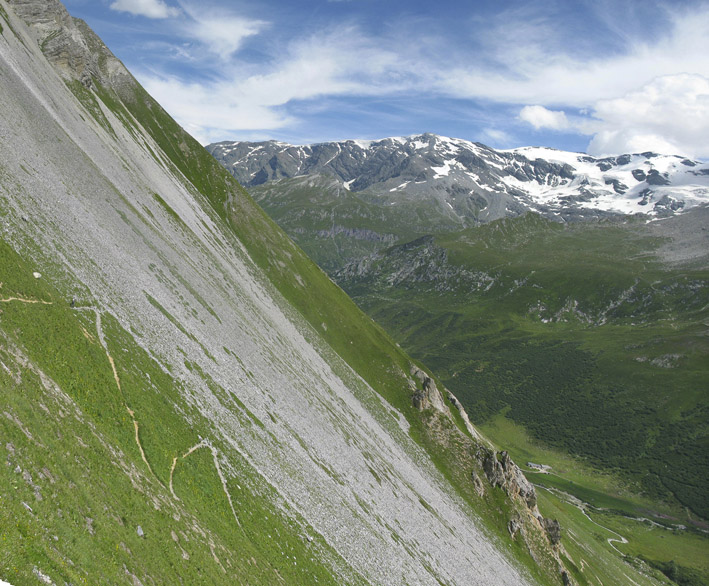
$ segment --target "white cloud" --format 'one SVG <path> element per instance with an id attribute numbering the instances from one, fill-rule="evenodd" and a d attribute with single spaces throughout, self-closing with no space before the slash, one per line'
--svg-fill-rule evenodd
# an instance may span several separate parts
<path id="1" fill-rule="evenodd" d="M 651 150 L 657 152 L 709 158 L 709 78 L 694 74 L 680 74 L 657 78 L 636 91 L 630 92 L 622 97 L 600 101 L 595 105 L 593 115 L 596 120 L 589 126 L 596 132 L 588 147 L 590 154 L 610 154 Z"/>
<path id="2" fill-rule="evenodd" d="M 280 113 L 269 104 L 262 104 L 256 99 L 244 99 L 237 84 L 221 83 L 210 85 L 185 83 L 177 79 L 165 79 L 150 75 L 140 75 L 140 80 L 150 94 L 170 112 L 173 117 L 197 138 L 201 140 L 213 130 L 249 130 L 278 129 L 294 121 L 286 115 Z"/>
<path id="3" fill-rule="evenodd" d="M 564 111 L 553 111 L 538 105 L 532 106 L 526 106 L 520 111 L 519 118 L 524 121 L 530 124 L 536 129 L 540 129 L 547 128 L 553 130 L 563 130 L 569 128 L 569 122 Z"/>
<path id="4" fill-rule="evenodd" d="M 511 143 L 512 137 L 508 133 L 502 130 L 495 128 L 484 128 L 483 131 L 483 135 L 497 144 L 504 143 Z"/>
<path id="5" fill-rule="evenodd" d="M 184 125 L 199 138 L 220 134 L 266 131 L 296 126 L 305 99 L 315 108 L 318 99 L 338 96 L 361 97 L 425 96 L 474 100 L 520 108 L 518 119 L 541 131 L 567 131 L 593 137 L 588 148 L 595 153 L 617 153 L 630 150 L 660 150 L 707 157 L 702 135 L 709 136 L 706 129 L 706 98 L 704 86 L 709 75 L 709 5 L 695 8 L 694 13 L 670 14 L 657 6 L 658 18 L 667 22 L 651 34 L 620 26 L 622 40 L 610 50 L 592 46 L 594 35 L 578 39 L 550 19 L 528 14 L 503 13 L 496 24 L 477 27 L 483 45 L 473 60 L 469 48 L 437 33 L 420 34 L 420 22 L 400 23 L 383 36 L 373 37 L 346 23 L 330 30 L 317 30 L 310 37 L 261 34 L 274 24 L 188 0 L 177 0 L 185 17 L 173 25 L 187 42 L 179 47 L 189 55 L 180 61 L 203 64 L 206 81 L 197 84 L 158 72 L 138 76 L 152 94 Z M 515 122 L 490 121 L 485 135 L 496 143 L 509 141 Z M 116 0 L 113 5 L 148 6 L 168 8 L 163 0 Z M 239 50 L 255 35 L 260 35 L 257 57 Z M 424 105 L 419 117 L 431 115 Z"/>
<path id="6" fill-rule="evenodd" d="M 541 106 L 524 106 L 519 115 L 520 119 L 532 125 L 535 129 L 568 130 L 592 136 L 587 151 L 597 156 L 650 151 L 667 154 L 675 154 L 709 158 L 709 79 L 698 74 L 678 74 L 659 77 L 641 87 L 620 97 L 596 101 L 589 116 L 577 116 L 568 118 L 563 111 L 553 111 Z"/>
<path id="7" fill-rule="evenodd" d="M 116 11 L 125 12 L 150 18 L 161 19 L 179 16 L 181 11 L 177 8 L 168 6 L 163 0 L 114 0 L 110 6 L 111 9 Z"/>
<path id="8" fill-rule="evenodd" d="M 517 22 L 506 21 L 492 27 L 486 39 L 488 64 L 491 60 L 495 66 L 456 66 L 440 71 L 437 77 L 439 90 L 461 98 L 480 98 L 506 103 L 536 104 L 545 106 L 588 107 L 600 100 L 612 99 L 637 89 L 657 77 L 688 72 L 709 76 L 709 8 L 679 15 L 667 15 L 659 12 L 667 21 L 665 36 L 652 35 L 628 40 L 624 51 L 606 54 L 599 50 L 577 53 L 565 47 L 545 21 Z"/>
<path id="9" fill-rule="evenodd" d="M 225 60 L 231 56 L 240 49 L 245 39 L 260 33 L 269 26 L 269 22 L 243 17 L 219 10 L 205 9 L 203 5 L 195 5 L 185 2 L 181 2 L 181 6 L 191 19 L 183 25 L 183 32 L 186 36 L 198 41 L 207 47 L 210 52 Z"/>
<path id="10" fill-rule="evenodd" d="M 284 53 L 278 67 L 264 73 L 249 74 L 237 64 L 222 69 L 222 80 L 197 84 L 144 72 L 137 75 L 142 84 L 175 118 L 200 140 L 230 131 L 273 130 L 295 124 L 296 120 L 284 111 L 284 105 L 297 100 L 309 100 L 325 96 L 356 95 L 377 95 L 410 88 L 410 80 L 400 72 L 401 61 L 396 54 L 377 47 L 373 40 L 360 34 L 356 28 L 341 28 L 336 31 L 313 36 L 293 43 Z"/>

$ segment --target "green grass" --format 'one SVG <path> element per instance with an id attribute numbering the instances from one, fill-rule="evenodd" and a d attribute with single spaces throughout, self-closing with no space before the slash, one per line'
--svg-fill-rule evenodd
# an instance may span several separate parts
<path id="1" fill-rule="evenodd" d="M 588 586 L 600 584 L 638 583 L 636 584 L 659 583 L 670 584 L 662 574 L 633 559 L 625 559 L 609 545 L 608 540 L 619 538 L 615 533 L 589 520 L 577 507 L 554 495 L 543 490 L 538 490 L 539 509 L 544 516 L 559 520 L 562 527 L 562 544 L 566 553 L 564 557 L 565 565 L 572 576 L 581 586 Z"/>
<path id="2" fill-rule="evenodd" d="M 481 431 L 497 445 L 505 447 L 524 470 L 526 475 L 537 487 L 542 515 L 549 516 L 559 515 L 560 510 L 566 511 L 562 525 L 565 533 L 575 535 L 578 542 L 585 544 L 597 542 L 608 554 L 620 557 L 615 551 L 603 544 L 604 539 L 618 537 L 611 532 L 617 533 L 628 539 L 628 544 L 615 543 L 615 547 L 631 558 L 664 563 L 673 561 L 692 573 L 697 573 L 705 580 L 709 580 L 709 541 L 705 535 L 691 526 L 684 510 L 668 503 L 660 503 L 634 492 L 619 473 L 594 468 L 586 462 L 533 440 L 521 426 L 500 415 L 481 426 Z M 575 511 L 573 506 L 563 504 L 563 500 L 549 492 L 545 488 L 569 494 L 589 505 L 586 509 L 591 518 L 608 530 L 604 531 L 588 522 L 586 518 Z M 525 465 L 530 462 L 552 466 L 549 474 L 534 472 Z M 688 529 L 678 529 L 682 524 Z M 600 551 L 594 555 L 605 555 Z M 568 539 L 563 542 L 568 547 Z"/>
<path id="3" fill-rule="evenodd" d="M 100 309 L 103 333 L 122 385 L 118 386 L 94 325 L 94 302 L 88 295 L 73 309 L 67 293 L 84 287 L 69 276 L 57 284 L 31 278 L 32 268 L 6 243 L 0 243 L 0 278 L 3 294 L 52 301 L 52 305 L 7 304 L 0 316 L 0 355 L 7 369 L 0 369 L 0 414 L 3 443 L 1 454 L 10 464 L 0 469 L 0 538 L 9 546 L 1 548 L 0 576 L 18 584 L 34 583 L 33 568 L 49 573 L 59 583 L 120 583 L 134 575 L 143 583 L 232 584 L 235 576 L 247 584 L 273 584 L 278 575 L 291 584 L 359 584 L 364 581 L 289 507 L 233 448 L 220 442 L 212 423 L 192 407 L 188 391 L 141 348 L 134 332 L 124 329 L 114 317 Z M 471 442 L 462 440 L 453 422 L 437 436 L 412 406 L 408 385 L 410 358 L 375 324 L 274 224 L 224 169 L 191 138 L 136 84 L 126 83 L 114 90 L 96 82 L 98 90 L 90 96 L 74 87 L 87 111 L 95 110 L 93 99 L 101 100 L 133 136 L 140 136 L 142 126 L 160 148 L 142 145 L 156 161 L 174 172 L 223 231 L 223 246 L 245 246 L 264 284 L 307 339 L 322 351 L 337 376 L 343 377 L 360 400 L 378 405 L 373 411 L 393 433 L 402 433 L 398 423 L 381 409 L 380 401 L 362 383 L 359 376 L 405 415 L 417 440 L 464 501 L 481 516 L 489 534 L 499 543 L 506 543 L 506 514 L 514 507 L 500 490 L 494 491 L 482 505 L 472 493 L 469 468 L 463 470 L 460 457 L 470 457 Z M 534 545 L 539 567 L 522 543 L 512 546 L 513 557 L 543 584 L 558 584 L 546 542 Z M 202 375 L 213 394 L 244 425 L 264 425 L 190 363 L 193 376 Z M 221 461 L 230 462 L 227 489 L 242 526 L 235 523 L 210 450 L 201 448 L 185 458 L 181 457 L 202 438 L 208 438 Z M 149 302 L 188 337 L 193 334 L 150 295 Z M 57 398 L 41 380 L 40 372 L 58 385 L 68 398 Z M 168 489 L 173 458 L 178 457 L 172 484 L 177 498 Z M 16 466 L 29 471 L 31 481 L 14 472 Z M 39 483 L 43 498 L 38 500 L 32 483 Z M 31 504 L 32 513 L 19 503 Z M 137 443 L 134 422 L 139 426 Z"/>
<path id="4" fill-rule="evenodd" d="M 707 489 L 703 479 L 709 476 L 708 398 L 706 361 L 709 351 L 706 334 L 708 270 L 666 267 L 651 255 L 661 241 L 645 234 L 641 224 L 606 223 L 561 225 L 530 215 L 389 249 L 364 275 L 337 274 L 340 284 L 411 353 L 428 365 L 461 400 L 474 421 L 481 424 L 502 411 L 543 442 L 590 460 L 595 466 L 621 471 L 654 499 L 674 500 L 706 518 Z M 411 265 L 415 271 L 399 282 L 390 283 L 390 276 Z"/>
<path id="5" fill-rule="evenodd" d="M 308 542 L 302 532 L 316 533 L 273 507 L 275 496 L 246 462 L 213 439 L 219 453 L 239 469 L 239 485 L 230 480 L 229 491 L 241 518 L 242 528 L 236 526 L 209 450 L 202 449 L 177 463 L 174 488 L 181 501 L 174 501 L 167 489 L 172 459 L 185 453 L 203 437 L 212 436 L 211 425 L 185 403 L 184 390 L 143 351 L 113 317 L 102 316 L 103 331 L 122 384 L 119 390 L 90 312 L 71 308 L 64 297 L 43 279 L 34 279 L 31 268 L 4 243 L 0 241 L 0 298 L 42 299 L 53 305 L 27 304 L 16 301 L 2 303 L 0 353 L 0 403 L 3 465 L 0 469 L 0 576 L 17 584 L 31 583 L 33 567 L 72 583 L 121 582 L 127 569 L 141 580 L 174 585 L 179 577 L 187 583 L 222 583 L 226 578 L 222 565 L 252 584 L 271 584 L 277 572 L 290 583 L 339 584 L 343 576 L 334 577 L 331 562 L 348 569 L 322 541 Z M 140 426 L 141 443 L 156 478 L 142 461 L 126 406 L 131 407 Z M 43 386 L 35 369 L 40 369 L 63 390 L 57 394 Z M 35 365 L 30 369 L 18 357 L 16 347 Z M 138 537 L 137 526 L 141 526 L 146 538 Z M 273 548 L 273 535 L 277 536 L 279 547 Z M 353 574 L 350 583 L 360 583 Z"/>

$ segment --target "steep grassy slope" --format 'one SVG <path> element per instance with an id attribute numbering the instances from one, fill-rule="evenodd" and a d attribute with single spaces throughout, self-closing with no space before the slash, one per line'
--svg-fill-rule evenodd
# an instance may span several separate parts
<path id="1" fill-rule="evenodd" d="M 467 433 L 458 411 L 414 410 L 411 394 L 422 387 L 410 376 L 412 361 L 301 252 L 220 166 L 155 103 L 81 22 L 73 22 L 55 1 L 0 0 L 3 27 L 0 39 L 0 137 L 0 311 L 0 457 L 0 577 L 21 586 L 45 579 L 56 583 L 251 584 L 482 584 L 561 583 L 558 545 L 553 547 L 539 521 L 513 493 L 489 485 L 476 454 L 479 444 Z M 633 574 L 639 583 L 657 584 L 658 573 Z M 520 528 L 512 540 L 507 527 L 512 516 Z M 29 30 L 14 14 L 15 10 L 33 24 Z"/>

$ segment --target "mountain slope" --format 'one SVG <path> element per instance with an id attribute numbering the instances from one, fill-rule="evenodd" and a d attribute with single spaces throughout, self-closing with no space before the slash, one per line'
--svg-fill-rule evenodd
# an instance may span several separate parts
<path id="1" fill-rule="evenodd" d="M 562 583 L 561 546 L 551 540 L 533 501 L 534 491 L 508 459 L 497 455 L 467 430 L 463 416 L 440 399 L 434 383 L 317 268 L 254 203 L 238 184 L 153 101 L 81 21 L 74 21 L 56 0 L 0 0 L 0 217 L 3 238 L 0 247 L 0 455 L 5 463 L 0 472 L 0 577 L 14 583 L 253 584 L 491 584 Z M 658 583 L 628 567 L 639 583 Z"/>
<path id="2" fill-rule="evenodd" d="M 531 468 L 524 470 L 538 485 L 573 496 L 567 502 L 612 520 L 617 532 L 638 531 L 635 522 L 670 528 L 642 545 L 633 544 L 621 549 L 654 560 L 659 568 L 673 561 L 700 575 L 694 583 L 706 582 L 706 526 L 707 430 L 707 273 L 709 250 L 706 163 L 648 153 L 603 159 L 540 148 L 498 152 L 462 141 L 423 135 L 365 143 L 353 141 L 298 147 L 277 143 L 222 143 L 208 147 L 234 175 L 249 183 L 254 198 L 332 277 L 410 353 L 427 364 L 462 400 L 472 419 L 523 462 L 551 456 L 561 472 L 544 475 Z M 582 535 L 591 519 L 570 512 L 569 534 Z M 457 161 L 463 153 L 476 153 L 474 166 Z M 460 208 L 459 203 L 481 197 L 478 208 Z M 698 544 L 701 556 L 688 554 L 688 541 Z M 562 508 L 544 503 L 559 514 Z"/>

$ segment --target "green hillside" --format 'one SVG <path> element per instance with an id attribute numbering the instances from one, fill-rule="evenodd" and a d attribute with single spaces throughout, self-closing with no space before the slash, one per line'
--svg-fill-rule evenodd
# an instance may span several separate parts
<path id="1" fill-rule="evenodd" d="M 590 460 L 595 465 L 621 471 L 651 497 L 685 506 L 705 519 L 709 514 L 705 480 L 709 475 L 707 432 L 707 330 L 707 269 L 664 264 L 654 253 L 663 241 L 644 230 L 644 224 L 615 222 L 558 224 L 530 215 L 517 219 L 499 221 L 473 230 L 427 239 L 387 250 L 369 264 L 360 276 L 351 266 L 338 274 L 339 281 L 368 312 L 391 330 L 404 347 L 431 367 L 462 400 L 475 421 L 482 424 L 500 412 L 527 428 L 535 438 Z"/>

